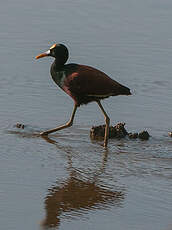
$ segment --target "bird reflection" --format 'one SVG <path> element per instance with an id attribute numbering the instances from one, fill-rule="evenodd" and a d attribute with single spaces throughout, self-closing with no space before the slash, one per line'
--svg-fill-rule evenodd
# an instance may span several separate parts
<path id="1" fill-rule="evenodd" d="M 124 198 L 124 193 L 121 191 L 112 191 L 105 187 L 100 186 L 97 182 L 100 175 L 104 172 L 107 159 L 107 153 L 106 151 L 103 157 L 103 161 L 101 167 L 95 172 L 94 177 L 90 179 L 82 178 L 82 174 L 72 167 L 72 161 L 69 153 L 68 156 L 69 171 L 70 171 L 68 179 L 67 179 L 59 185 L 54 186 L 48 190 L 48 194 L 45 199 L 45 204 L 46 216 L 41 223 L 42 229 L 58 228 L 60 224 L 61 215 L 62 216 L 69 214 L 71 217 L 75 215 L 80 215 L 85 213 L 92 209 L 102 209 L 109 206 L 114 205 L 114 204 L 119 206 L 121 202 Z M 60 148 L 61 148 L 56 141 L 53 140 L 48 137 L 43 138 L 48 142 L 55 145 Z"/>

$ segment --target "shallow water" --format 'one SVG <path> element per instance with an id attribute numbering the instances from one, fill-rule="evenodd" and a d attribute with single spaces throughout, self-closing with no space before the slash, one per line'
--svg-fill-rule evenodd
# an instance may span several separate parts
<path id="1" fill-rule="evenodd" d="M 0 221 L 2 230 L 19 229 L 81 229 L 156 230 L 172 230 L 172 140 L 168 135 L 168 131 L 172 131 L 171 122 L 172 107 L 171 103 L 172 67 L 171 63 L 172 55 L 171 45 L 172 41 L 171 20 L 172 4 L 170 0 L 128 1 L 124 0 L 106 1 L 97 0 L 93 2 L 83 1 L 38 1 L 25 1 L 18 0 L 2 2 L 0 10 L 0 46 L 1 50 L 0 61 L 1 65 L 0 72 L 0 128 Z M 103 104 L 111 119 L 111 123 L 125 122 L 127 130 L 134 132 L 147 129 L 151 136 L 148 141 L 132 140 L 127 139 L 119 140 L 110 140 L 107 150 L 102 149 L 101 142 L 91 141 L 89 137 L 89 131 L 92 125 L 98 125 L 103 123 L 103 117 L 95 103 L 80 108 L 77 112 L 74 124 L 70 129 L 61 131 L 46 138 L 40 138 L 36 134 L 41 131 L 64 123 L 69 118 L 73 105 L 72 100 L 59 89 L 51 80 L 49 70 L 52 59 L 48 58 L 37 61 L 33 58 L 41 52 L 48 49 L 55 42 L 63 42 L 70 48 L 70 58 L 69 62 L 73 62 L 91 65 L 103 71 L 132 90 L 133 95 L 129 97 L 122 96 L 114 97 L 104 100 Z M 24 130 L 15 128 L 17 121 L 26 125 Z"/>

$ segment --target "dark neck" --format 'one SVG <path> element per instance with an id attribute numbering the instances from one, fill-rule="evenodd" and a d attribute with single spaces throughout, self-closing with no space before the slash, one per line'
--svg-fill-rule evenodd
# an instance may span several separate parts
<path id="1" fill-rule="evenodd" d="M 59 62 L 58 58 L 57 60 L 56 58 L 53 64 L 55 69 L 58 70 L 59 70 L 64 66 L 65 62 Z"/>

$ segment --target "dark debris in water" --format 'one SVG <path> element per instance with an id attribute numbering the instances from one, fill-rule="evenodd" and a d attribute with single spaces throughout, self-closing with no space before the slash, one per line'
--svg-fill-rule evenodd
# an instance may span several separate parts
<path id="1" fill-rule="evenodd" d="M 148 131 L 145 130 L 140 132 L 141 133 L 136 132 L 132 133 L 133 132 L 128 132 L 125 128 L 125 123 L 121 123 L 123 122 L 119 123 L 118 123 L 114 126 L 110 126 L 109 129 L 109 138 L 115 138 L 120 139 L 125 137 L 128 136 L 128 138 L 132 139 L 136 139 L 138 138 L 142 140 L 148 140 L 150 136 L 148 132 Z M 105 129 L 105 125 L 101 125 L 97 126 L 93 126 L 90 130 L 90 135 L 91 139 L 96 140 L 102 140 L 104 137 Z M 22 123 L 17 122 L 14 126 L 16 128 L 21 129 L 25 129 L 26 127 L 26 125 Z M 168 134 L 171 138 L 172 136 L 172 132 L 168 132 Z"/>
<path id="2" fill-rule="evenodd" d="M 172 132 L 168 132 L 168 134 L 171 138 L 172 136 Z"/>
<path id="3" fill-rule="evenodd" d="M 135 139 L 138 138 L 138 133 L 128 133 L 128 137 L 131 139 Z"/>
<path id="4" fill-rule="evenodd" d="M 118 124 L 113 127 L 114 126 L 110 126 L 109 129 L 109 138 L 123 138 L 128 134 L 125 128 L 124 129 L 125 123 L 118 123 Z M 100 139 L 104 137 L 105 129 L 105 125 L 101 125 L 99 126 L 93 126 L 90 131 L 90 137 L 93 139 Z"/>
<path id="5" fill-rule="evenodd" d="M 144 140 L 148 140 L 150 136 L 148 132 L 147 131 L 143 131 L 139 133 L 138 136 L 140 139 Z"/>
<path id="6" fill-rule="evenodd" d="M 16 123 L 15 127 L 20 129 L 24 129 L 25 127 L 25 125 L 21 123 Z"/>
<path id="7" fill-rule="evenodd" d="M 148 140 L 150 136 L 148 132 L 147 131 L 143 131 L 139 133 L 132 133 L 127 131 L 124 126 L 125 126 L 125 123 L 119 123 L 114 126 L 110 126 L 109 129 L 109 138 L 115 138 L 119 139 L 123 138 L 127 136 L 131 139 L 136 139 L 138 138 L 142 140 Z M 90 135 L 91 139 L 103 139 L 104 137 L 105 129 L 105 125 L 101 125 L 99 126 L 93 126 L 90 131 Z"/>
<path id="8" fill-rule="evenodd" d="M 39 137 L 40 137 L 40 130 L 35 128 L 36 127 L 29 126 L 31 125 L 20 123 L 22 122 L 18 122 L 16 123 L 12 126 L 12 130 L 11 128 L 5 131 L 11 134 L 16 134 L 22 137 L 32 138 Z"/>

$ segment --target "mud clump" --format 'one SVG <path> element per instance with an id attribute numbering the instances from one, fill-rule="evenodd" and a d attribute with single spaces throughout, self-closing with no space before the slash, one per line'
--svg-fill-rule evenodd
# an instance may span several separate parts
<path id="1" fill-rule="evenodd" d="M 128 133 L 124 127 L 125 125 L 125 123 L 118 123 L 118 124 L 114 126 L 110 126 L 109 129 L 109 138 L 124 138 Z M 104 137 L 105 129 L 105 125 L 101 125 L 99 126 L 93 126 L 90 131 L 90 135 L 91 139 L 103 139 Z"/>
<path id="2" fill-rule="evenodd" d="M 131 139 L 136 139 L 138 138 L 142 140 L 148 140 L 150 136 L 148 132 L 147 131 L 143 131 L 139 133 L 132 133 L 127 131 L 124 126 L 125 126 L 125 123 L 118 123 L 114 126 L 110 126 L 109 129 L 109 138 L 115 138 L 119 139 L 123 138 L 127 136 Z M 101 125 L 99 126 L 93 126 L 90 131 L 90 135 L 91 139 L 99 140 L 104 138 L 105 129 L 105 125 Z"/>
<path id="3" fill-rule="evenodd" d="M 150 136 L 148 132 L 147 131 L 143 131 L 139 133 L 138 136 L 140 139 L 144 140 L 148 140 Z"/>
<path id="4" fill-rule="evenodd" d="M 148 132 L 147 131 L 143 131 L 139 133 L 129 133 L 128 136 L 130 139 L 137 139 L 138 138 L 142 140 L 148 140 L 150 136 Z"/>
<path id="5" fill-rule="evenodd" d="M 172 136 L 172 132 L 168 132 L 168 134 L 171 138 Z"/>
<path id="6" fill-rule="evenodd" d="M 25 125 L 21 123 L 16 123 L 15 127 L 20 129 L 24 129 L 25 127 Z"/>
<path id="7" fill-rule="evenodd" d="M 138 138 L 138 133 L 129 133 L 128 136 L 130 139 L 134 139 Z"/>

